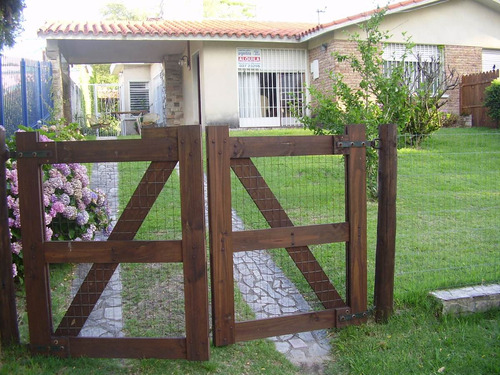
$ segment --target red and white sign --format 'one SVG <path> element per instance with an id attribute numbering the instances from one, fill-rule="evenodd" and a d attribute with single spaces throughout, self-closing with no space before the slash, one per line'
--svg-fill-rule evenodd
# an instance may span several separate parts
<path id="1" fill-rule="evenodd" d="M 259 69 L 261 66 L 261 49 L 238 49 L 238 69 Z"/>

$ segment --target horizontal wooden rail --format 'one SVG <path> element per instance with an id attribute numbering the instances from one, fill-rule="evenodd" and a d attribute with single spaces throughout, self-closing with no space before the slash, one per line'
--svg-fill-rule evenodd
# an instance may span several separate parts
<path id="1" fill-rule="evenodd" d="M 179 239 L 178 241 L 92 241 L 70 242 L 64 241 L 44 242 L 43 247 L 46 263 L 161 263 L 182 262 L 182 243 Z"/>
<path id="2" fill-rule="evenodd" d="M 295 333 L 322 329 L 336 327 L 337 321 L 337 309 L 330 309 L 326 310 L 296 314 L 286 316 L 269 318 L 235 323 L 235 335 L 236 341 L 247 341 L 257 339 L 264 337 L 269 337 Z"/>
<path id="3" fill-rule="evenodd" d="M 233 232 L 233 251 L 244 251 L 279 248 L 287 248 L 291 247 L 313 245 L 337 242 L 346 242 L 349 238 L 349 223 L 335 223 L 333 224 L 323 224 L 307 226 L 303 226 L 283 227 Z"/>
<path id="4" fill-rule="evenodd" d="M 176 359 L 182 359 L 186 358 L 187 349 L 186 346 L 186 339 L 180 338 L 95 338 L 69 337 L 67 343 L 68 348 L 71 352 L 71 357 L 117 358 L 136 358 L 140 359 L 147 358 Z M 57 340 L 59 344 L 64 344 L 64 338 L 57 338 L 52 341 Z"/>
<path id="5" fill-rule="evenodd" d="M 231 158 L 267 157 L 288 156 L 323 155 L 340 154 L 344 154 L 348 152 L 348 148 L 342 149 L 335 147 L 339 141 L 343 140 L 343 136 L 275 136 L 261 137 L 232 137 L 229 139 L 230 145 Z"/>
<path id="6" fill-rule="evenodd" d="M 21 159 L 26 157 L 31 158 L 35 157 L 39 160 L 39 164 L 76 163 L 115 162 L 144 161 L 177 161 L 178 157 L 177 138 L 148 138 L 140 140 L 123 140 L 89 141 L 84 142 L 76 141 L 54 142 L 38 142 L 35 149 L 18 150 L 17 158 Z"/>

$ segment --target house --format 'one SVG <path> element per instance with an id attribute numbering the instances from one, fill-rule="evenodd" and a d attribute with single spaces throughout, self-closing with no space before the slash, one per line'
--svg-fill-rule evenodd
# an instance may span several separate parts
<path id="1" fill-rule="evenodd" d="M 47 57 L 53 62 L 55 88 L 68 98 L 67 78 L 70 64 L 118 63 L 123 75 L 128 74 L 125 98 L 130 104 L 148 88 L 150 102 L 153 95 L 159 95 L 158 82 L 163 85 L 163 121 L 165 125 L 186 124 L 201 124 L 206 125 L 227 124 L 233 127 L 297 126 L 293 108 L 303 109 L 308 99 L 303 90 L 304 85 L 313 85 L 323 89 L 328 89 L 330 71 L 343 73 L 351 85 L 356 85 L 358 79 L 348 66 L 334 62 L 330 52 L 355 52 L 355 44 L 349 40 L 349 34 L 359 30 L 359 24 L 369 18 L 376 10 L 319 25 L 300 23 L 220 20 L 188 21 L 110 22 L 82 23 L 54 22 L 41 27 L 38 34 L 47 40 Z M 392 35 L 384 55 L 390 64 L 397 61 L 398 52 L 405 41 L 402 32 L 411 35 L 418 55 L 436 61 L 444 68 L 452 68 L 462 75 L 500 67 L 500 2 L 496 0 L 408 0 L 389 6 L 380 30 L 389 30 Z M 459 89 L 450 92 L 446 111 L 459 114 Z M 67 103 L 63 109 L 67 118 L 71 108 Z M 137 76 L 130 75 L 133 69 L 137 72 Z M 152 89 L 156 85 L 156 94 Z"/>

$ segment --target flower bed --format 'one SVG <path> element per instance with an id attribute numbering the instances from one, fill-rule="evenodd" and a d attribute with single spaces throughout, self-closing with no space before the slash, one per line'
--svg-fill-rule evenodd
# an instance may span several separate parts
<path id="1" fill-rule="evenodd" d="M 97 232 L 101 231 L 107 233 L 110 228 L 110 217 L 107 199 L 104 193 L 98 190 L 91 189 L 87 168 L 81 164 L 75 163 L 71 164 L 43 165 L 43 200 L 45 223 L 45 241 L 92 240 Z M 9 214 L 9 228 L 13 258 L 13 276 L 22 282 L 24 275 L 22 247 L 22 235 L 21 220 L 19 208 L 19 197 L 17 167 L 17 160 L 9 159 L 6 164 L 7 194 L 7 203 Z M 74 127 L 60 124 L 51 128 L 45 127 L 40 128 L 40 141 L 47 142 L 60 139 L 74 139 L 71 133 L 78 135 Z M 12 138 L 9 142 L 11 148 L 15 145 Z"/>

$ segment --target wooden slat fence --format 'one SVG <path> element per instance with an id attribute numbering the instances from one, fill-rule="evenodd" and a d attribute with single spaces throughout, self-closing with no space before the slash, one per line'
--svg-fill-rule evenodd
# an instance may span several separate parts
<path id="1" fill-rule="evenodd" d="M 499 70 L 484 72 L 475 74 L 465 75 L 462 78 L 460 89 L 460 114 L 467 115 L 472 115 L 472 126 L 478 126 L 494 128 L 498 127 L 498 124 L 488 116 L 486 107 L 484 107 L 485 89 L 492 83 L 490 82 L 499 77 Z"/>

